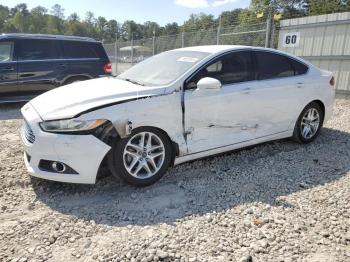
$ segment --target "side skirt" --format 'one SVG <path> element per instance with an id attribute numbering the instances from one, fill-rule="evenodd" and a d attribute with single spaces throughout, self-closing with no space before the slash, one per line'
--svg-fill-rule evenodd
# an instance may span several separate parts
<path id="1" fill-rule="evenodd" d="M 266 142 L 290 137 L 291 137 L 293 133 L 292 129 L 287 131 L 276 134 L 255 139 L 243 142 L 230 145 L 205 151 L 203 151 L 196 153 L 186 155 L 175 158 L 174 165 L 176 165 L 193 160 L 210 156 L 230 151 L 237 149 L 246 147 Z"/>

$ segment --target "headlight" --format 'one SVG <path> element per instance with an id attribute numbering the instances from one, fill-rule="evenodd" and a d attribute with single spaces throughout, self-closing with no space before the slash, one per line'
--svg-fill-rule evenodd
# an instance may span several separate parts
<path id="1" fill-rule="evenodd" d="M 108 120 L 103 119 L 89 120 L 71 119 L 68 119 L 64 120 L 57 120 L 41 122 L 40 126 L 43 131 L 50 132 L 80 132 L 92 130 L 103 124 L 107 122 Z"/>

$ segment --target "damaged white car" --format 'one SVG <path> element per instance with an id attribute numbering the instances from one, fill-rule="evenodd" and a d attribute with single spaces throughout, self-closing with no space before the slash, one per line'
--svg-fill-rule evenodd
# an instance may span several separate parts
<path id="1" fill-rule="evenodd" d="M 291 137 L 302 143 L 308 143 L 316 138 L 323 124 L 331 115 L 334 97 L 334 79 L 330 73 L 319 69 L 299 58 L 271 49 L 241 46 L 203 46 L 172 50 L 149 58 L 116 77 L 110 77 L 75 83 L 52 90 L 32 100 L 21 109 L 24 119 L 22 137 L 25 147 L 25 165 L 33 176 L 51 180 L 75 183 L 95 183 L 99 168 L 106 163 L 114 175 L 135 186 L 147 186 L 159 180 L 170 166 L 196 159 L 272 140 Z"/>

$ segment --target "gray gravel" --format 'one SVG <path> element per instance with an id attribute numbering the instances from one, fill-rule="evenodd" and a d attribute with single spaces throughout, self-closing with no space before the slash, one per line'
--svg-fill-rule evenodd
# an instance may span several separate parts
<path id="1" fill-rule="evenodd" d="M 18 132 L 21 122 L 17 106 L 0 107 L 0 261 L 287 261 L 350 261 L 350 99 L 337 98 L 333 117 L 316 141 L 307 145 L 300 145 L 287 140 L 274 142 L 178 166 L 170 170 L 160 182 L 148 188 L 136 189 L 110 177 L 101 178 L 96 185 L 71 185 L 29 178 L 22 161 L 22 148 Z"/>

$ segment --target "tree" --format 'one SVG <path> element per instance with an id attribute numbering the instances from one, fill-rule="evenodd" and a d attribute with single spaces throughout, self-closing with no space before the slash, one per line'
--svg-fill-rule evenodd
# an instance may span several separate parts
<path id="1" fill-rule="evenodd" d="M 68 16 L 67 20 L 70 22 L 79 22 L 80 20 L 80 19 L 77 13 L 75 12 L 73 13 L 69 16 Z"/>
<path id="2" fill-rule="evenodd" d="M 158 35 L 160 31 L 160 27 L 158 23 L 149 21 L 148 21 L 144 23 L 142 27 L 142 32 L 143 37 L 148 38 L 149 38 L 153 37 L 153 33 L 154 31 L 155 35 Z"/>
<path id="3" fill-rule="evenodd" d="M 27 16 L 29 13 L 27 6 L 25 3 L 20 3 L 22 4 L 17 4 L 15 7 L 10 9 L 10 16 L 15 16 L 17 12 L 20 12 L 23 16 Z"/>
<path id="4" fill-rule="evenodd" d="M 215 27 L 217 23 L 214 20 L 214 19 L 213 15 L 209 15 L 202 13 L 198 14 L 191 14 L 189 19 L 184 22 L 183 27 L 184 31 L 194 31 L 201 30 L 210 29 Z"/>
<path id="5" fill-rule="evenodd" d="M 64 26 L 63 20 L 64 18 L 64 9 L 58 4 L 54 4 L 56 5 L 52 6 L 51 11 L 52 16 L 49 17 L 47 24 L 47 32 L 49 33 L 53 33 L 53 32 L 57 34 L 63 33 L 65 31 Z"/>
<path id="6" fill-rule="evenodd" d="M 3 31 L 7 31 L 8 27 L 8 21 L 10 13 L 10 11 L 8 7 L 1 5 L 0 6 L 0 31 L 5 32 Z"/>
<path id="7" fill-rule="evenodd" d="M 56 5 L 52 6 L 51 10 L 51 14 L 59 19 L 63 20 L 64 18 L 64 8 L 63 8 L 58 4 L 54 4 Z"/>
<path id="8" fill-rule="evenodd" d="M 129 40 L 129 42 L 132 38 L 136 39 L 139 39 L 141 35 L 140 32 L 140 28 L 137 24 L 137 23 L 132 20 L 128 20 L 124 22 L 121 27 L 121 37 L 125 40 Z"/>
<path id="9" fill-rule="evenodd" d="M 83 36 L 87 36 L 87 29 L 84 23 L 80 22 L 80 19 L 77 13 L 72 13 L 67 19 L 65 22 L 65 33 L 69 35 Z"/>
<path id="10" fill-rule="evenodd" d="M 47 9 L 41 6 L 38 6 L 30 10 L 30 22 L 29 31 L 32 33 L 44 33 L 47 25 L 47 20 L 46 15 L 48 11 Z"/>
<path id="11" fill-rule="evenodd" d="M 12 19 L 12 23 L 14 27 L 15 27 L 17 32 L 26 32 L 27 27 L 26 18 L 24 14 L 19 11 L 17 11 Z"/>
<path id="12" fill-rule="evenodd" d="M 307 0 L 252 0 L 250 6 L 253 11 L 257 13 L 261 12 L 265 13 L 264 14 L 265 19 L 267 17 L 269 13 L 272 14 L 282 13 L 283 18 L 289 18 L 307 15 Z"/>
<path id="13" fill-rule="evenodd" d="M 171 23 L 166 24 L 164 30 L 165 30 L 165 34 L 170 35 L 174 35 L 179 33 L 180 32 L 180 28 L 178 24 L 175 22 Z"/>
<path id="14" fill-rule="evenodd" d="M 118 24 L 116 20 L 113 19 L 108 21 L 105 30 L 105 41 L 110 42 L 114 42 L 116 39 L 117 34 L 119 39 L 119 33 L 120 35 L 119 30 Z"/>
<path id="15" fill-rule="evenodd" d="M 226 27 L 234 25 L 237 25 L 239 21 L 239 17 L 240 13 L 244 10 L 239 8 L 240 9 L 235 9 L 231 11 L 226 11 L 222 12 L 219 18 L 221 20 L 221 24 L 219 24 L 223 27 Z"/>
<path id="16" fill-rule="evenodd" d="M 86 17 L 84 21 L 89 25 L 93 25 L 96 21 L 95 16 L 94 18 L 94 13 L 93 13 L 89 11 L 87 12 L 86 13 Z"/>
<path id="17" fill-rule="evenodd" d="M 96 23 L 99 39 L 104 40 L 106 27 L 107 25 L 107 21 L 104 17 L 100 16 L 97 19 Z"/>
<path id="18" fill-rule="evenodd" d="M 332 13 L 350 11 L 350 1 L 348 0 L 309 0 L 307 4 L 308 6 L 310 16 L 311 15 L 316 15 Z"/>

